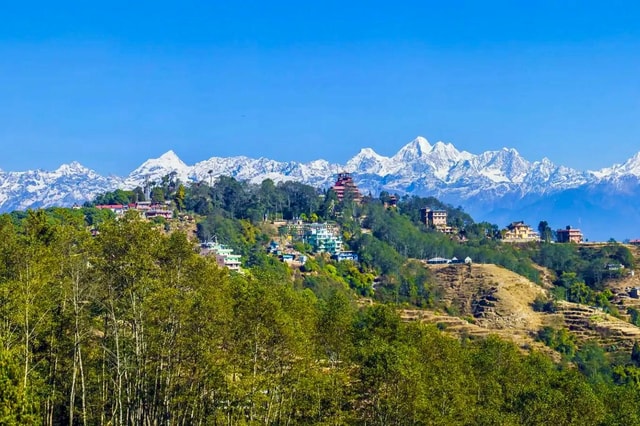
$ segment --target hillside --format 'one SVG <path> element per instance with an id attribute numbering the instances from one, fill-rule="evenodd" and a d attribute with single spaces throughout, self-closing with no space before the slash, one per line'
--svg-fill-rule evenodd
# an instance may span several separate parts
<path id="1" fill-rule="evenodd" d="M 201 424 L 242 424 L 248 418 L 268 424 L 358 424 L 371 424 L 372 418 L 385 418 L 379 424 L 479 424 L 490 415 L 499 424 L 525 424 L 533 413 L 537 424 L 572 424 L 558 418 L 580 419 L 580 424 L 639 424 L 630 420 L 636 405 L 621 410 L 617 401 L 635 400 L 640 357 L 631 347 L 639 337 L 637 327 L 588 306 L 559 301 L 553 313 L 536 312 L 532 307 L 558 289 L 556 277 L 572 276 L 567 295 L 574 301 L 573 286 L 586 286 L 573 271 L 583 272 L 586 258 L 603 269 L 605 262 L 625 262 L 625 270 L 633 266 L 632 255 L 614 243 L 592 251 L 565 244 L 508 245 L 487 237 L 482 224 L 465 242 L 426 228 L 406 214 L 430 200 L 400 200 L 395 209 L 374 201 L 348 209 L 331 208 L 313 189 L 297 184 L 247 186 L 230 178 L 180 197 L 178 189 L 163 188 L 162 195 L 187 211 L 170 220 L 148 220 L 132 210 L 117 218 L 112 211 L 94 208 L 41 210 L 2 216 L 0 222 L 0 256 L 3 260 L 0 276 L 6 288 L 0 295 L 2 330 L 21 330 L 22 339 L 8 340 L 0 361 L 8 360 L 6 376 L 13 396 L 8 407 L 20 407 L 31 418 L 56 418 L 62 424 L 80 412 L 91 425 L 104 418 L 112 424 L 139 424 L 172 415 L 185 424 L 202 419 Z M 195 233 L 201 240 L 213 236 L 242 256 L 244 274 L 221 269 L 217 257 L 199 255 L 190 237 Z M 341 261 L 313 246 L 313 239 L 299 239 L 306 226 L 340 234 L 358 258 Z M 270 220 L 259 214 L 268 204 L 285 204 L 287 216 L 306 210 L 325 222 Z M 416 259 L 431 251 L 488 262 L 468 265 L 428 265 Z M 270 249 L 274 238 L 286 249 L 309 255 L 307 261 L 295 266 Z M 533 264 L 534 258 L 571 261 L 552 271 Z M 87 383 L 84 405 L 68 372 Z M 587 304 L 598 304 L 604 291 L 593 290 Z M 438 397 L 449 409 L 433 411 Z M 465 224 L 463 213 L 445 206 Z M 14 424 L 30 424 L 20 417 Z"/>
<path id="2" fill-rule="evenodd" d="M 0 424 L 34 425 L 39 424 L 381 424 L 482 424 L 489 417 L 498 424 L 525 424 L 535 414 L 535 424 L 628 424 L 637 406 L 620 407 L 617 401 L 631 400 L 637 391 L 633 382 L 608 387 L 611 393 L 603 393 L 575 370 L 556 365 L 549 357 L 524 353 L 511 343 L 494 338 L 461 341 L 417 322 L 401 321 L 394 306 L 377 302 L 357 307 L 358 298 L 342 278 L 365 284 L 372 274 L 359 272 L 354 262 L 330 262 L 327 256 L 316 256 L 316 270 L 304 276 L 316 279 L 316 288 L 300 285 L 285 264 L 257 252 L 245 275 L 221 269 L 215 257 L 200 255 L 184 232 L 193 232 L 193 223 L 174 220 L 159 225 L 136 214 L 104 218 L 95 234 L 81 221 L 82 209 L 63 211 L 30 211 L 23 219 L 0 215 L 0 282 L 4 288 L 0 293 Z M 457 268 L 438 267 L 428 274 L 425 266 L 413 261 L 414 280 L 435 276 L 446 302 L 478 324 L 428 311 L 406 311 L 403 316 L 435 323 L 451 334 L 456 328 L 470 336 L 493 333 L 540 349 L 558 360 L 559 356 L 528 338 L 525 329 L 537 326 L 539 317 L 528 310 L 527 303 L 543 290 L 524 279 L 491 264 Z M 246 234 L 257 230 L 243 221 Z"/>
<path id="3" fill-rule="evenodd" d="M 558 329 L 566 327 L 575 339 L 578 347 L 588 342 L 596 342 L 603 347 L 612 347 L 629 351 L 635 341 L 640 341 L 640 328 L 628 322 L 605 313 L 599 309 L 564 301 L 558 302 L 558 309 L 556 313 L 535 312 L 532 305 L 537 296 L 548 297 L 548 290 L 519 275 L 498 266 L 489 264 L 476 264 L 472 265 L 426 265 L 434 274 L 436 287 L 441 293 L 450 314 L 430 310 L 404 309 L 400 313 L 404 320 L 438 324 L 444 331 L 458 336 L 483 337 L 493 334 L 512 341 L 523 349 L 534 348 L 550 354 L 549 349 L 535 339 L 539 330 L 546 326 Z"/>

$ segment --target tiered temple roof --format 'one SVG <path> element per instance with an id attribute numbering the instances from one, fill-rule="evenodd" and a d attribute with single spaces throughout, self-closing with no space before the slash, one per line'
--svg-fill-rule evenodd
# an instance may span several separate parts
<path id="1" fill-rule="evenodd" d="M 363 198 L 359 191 L 352 178 L 350 173 L 343 172 L 338 174 L 338 177 L 335 184 L 332 187 L 332 189 L 336 194 L 339 200 L 342 201 L 346 194 L 352 194 L 353 201 L 359 201 Z"/>

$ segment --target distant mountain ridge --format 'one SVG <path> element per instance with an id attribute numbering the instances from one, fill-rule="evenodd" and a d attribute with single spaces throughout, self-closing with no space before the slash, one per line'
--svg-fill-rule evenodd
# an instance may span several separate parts
<path id="1" fill-rule="evenodd" d="M 623 163 L 596 171 L 581 171 L 554 164 L 546 158 L 532 162 L 525 159 L 514 149 L 487 151 L 476 155 L 456 149 L 451 143 L 438 142 L 432 145 L 424 137 L 417 137 L 390 157 L 378 154 L 370 148 L 364 148 L 344 164 L 333 164 L 321 159 L 306 163 L 274 161 L 266 158 L 232 157 L 213 157 L 190 166 L 186 164 L 172 151 L 145 162 L 126 177 L 102 176 L 76 162 L 62 166 L 54 171 L 0 172 L 0 211 L 53 206 L 67 206 L 92 199 L 99 193 L 120 188 L 127 189 L 142 185 L 146 180 L 157 181 L 171 172 L 184 182 L 208 181 L 222 174 L 257 183 L 267 178 L 277 181 L 294 180 L 320 187 L 328 187 L 340 171 L 352 172 L 356 183 L 363 192 L 376 194 L 383 190 L 396 193 L 435 197 L 455 205 L 461 205 L 478 220 L 489 220 L 502 226 L 513 220 L 527 220 L 535 227 L 542 218 L 557 227 L 582 226 L 587 238 L 602 239 L 613 237 L 620 239 L 640 237 L 640 211 L 634 207 L 640 193 L 640 153 Z"/>

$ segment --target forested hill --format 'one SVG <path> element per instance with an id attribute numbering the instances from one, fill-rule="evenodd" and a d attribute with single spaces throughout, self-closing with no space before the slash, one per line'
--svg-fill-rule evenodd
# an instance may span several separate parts
<path id="1" fill-rule="evenodd" d="M 519 248 L 497 242 L 493 224 L 476 224 L 464 212 L 430 199 L 405 198 L 390 209 L 387 195 L 358 204 L 296 183 L 251 185 L 222 178 L 213 185 L 184 186 L 170 183 L 151 192 L 158 202 L 169 200 L 177 218 L 145 220 L 134 209 L 117 218 L 110 212 L 92 207 L 33 211 L 0 216 L 0 424 L 470 424 L 638 424 L 640 349 L 607 353 L 593 345 L 562 353 L 571 340 L 559 330 L 548 330 L 540 337 L 566 357 L 560 365 L 538 352 L 525 353 L 512 343 L 491 337 L 485 339 L 451 338 L 434 325 L 401 322 L 397 307 L 451 310 L 432 273 L 415 259 L 438 254 L 501 264 L 541 282 L 537 262 L 547 264 L 559 278 L 556 297 L 603 297 L 607 277 L 592 277 L 580 249 L 568 246 L 564 263 L 553 264 L 558 249 L 536 244 Z M 294 217 L 309 221 L 331 221 L 338 226 L 347 247 L 359 254 L 359 262 L 336 260 L 312 253 L 307 243 L 294 241 L 295 250 L 310 257 L 304 265 L 293 269 L 266 251 L 271 239 L 280 237 L 271 222 Z M 243 273 L 232 273 L 218 266 L 215 257 L 199 255 L 197 243 L 179 229 L 195 217 L 200 238 L 216 238 L 242 254 Z M 447 208 L 454 224 L 465 231 L 463 241 L 419 225 L 415 207 Z M 99 202 L 127 203 L 140 192 L 104 194 Z M 614 246 L 590 254 L 627 262 L 624 250 Z M 552 299 L 540 302 L 540 309 L 555 309 Z M 592 293 L 575 293 L 585 285 Z"/>

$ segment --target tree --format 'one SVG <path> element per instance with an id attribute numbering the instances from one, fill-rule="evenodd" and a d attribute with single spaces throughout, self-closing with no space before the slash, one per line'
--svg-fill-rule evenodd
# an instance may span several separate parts
<path id="1" fill-rule="evenodd" d="M 5 425 L 38 425 L 37 418 L 34 414 L 33 402 L 25 392 L 22 382 L 19 364 L 15 356 L 9 351 L 4 349 L 6 342 L 0 345 L 0 424 Z"/>
<path id="2" fill-rule="evenodd" d="M 552 230 L 548 223 L 548 222 L 543 220 L 539 222 L 538 229 L 541 240 L 547 243 L 551 242 L 552 236 Z"/>
<path id="3" fill-rule="evenodd" d="M 567 297 L 569 301 L 577 303 L 586 304 L 590 302 L 592 298 L 593 294 L 592 290 L 583 282 L 576 282 L 568 288 Z"/>
<path id="4" fill-rule="evenodd" d="M 611 380 L 611 367 L 609 361 L 607 360 L 605 351 L 595 343 L 587 343 L 577 351 L 574 360 L 583 374 L 593 383 L 606 383 Z"/>
<path id="5" fill-rule="evenodd" d="M 130 423 L 140 425 L 146 412 L 144 407 L 149 404 L 148 396 L 143 385 L 149 378 L 150 371 L 145 367 L 148 356 L 147 314 L 144 308 L 146 299 L 158 285 L 160 269 L 157 259 L 158 252 L 161 248 L 161 235 L 153 227 L 151 223 L 142 221 L 136 212 L 131 211 L 119 220 L 110 222 L 101 227 L 95 257 L 92 261 L 93 269 L 98 276 L 100 292 L 96 297 L 100 315 L 104 326 L 101 344 L 104 350 L 101 362 L 103 368 L 110 373 L 105 384 L 109 390 L 108 394 L 103 394 L 105 407 L 111 407 L 115 417 L 113 421 L 119 424 Z"/>
<path id="6" fill-rule="evenodd" d="M 184 209 L 184 203 L 186 194 L 186 190 L 183 184 L 181 183 L 180 183 L 177 188 L 174 198 L 175 203 L 178 210 L 181 211 Z"/>
<path id="7" fill-rule="evenodd" d="M 165 201 L 165 197 L 163 188 L 161 187 L 154 187 L 151 193 L 151 201 L 152 201 L 156 203 L 160 203 Z"/>
<path id="8" fill-rule="evenodd" d="M 264 210 L 264 214 L 273 219 L 278 219 L 278 213 L 281 212 L 284 204 L 282 195 L 274 183 L 271 179 L 266 179 L 261 182 L 258 192 L 258 196 L 261 206 Z"/>

